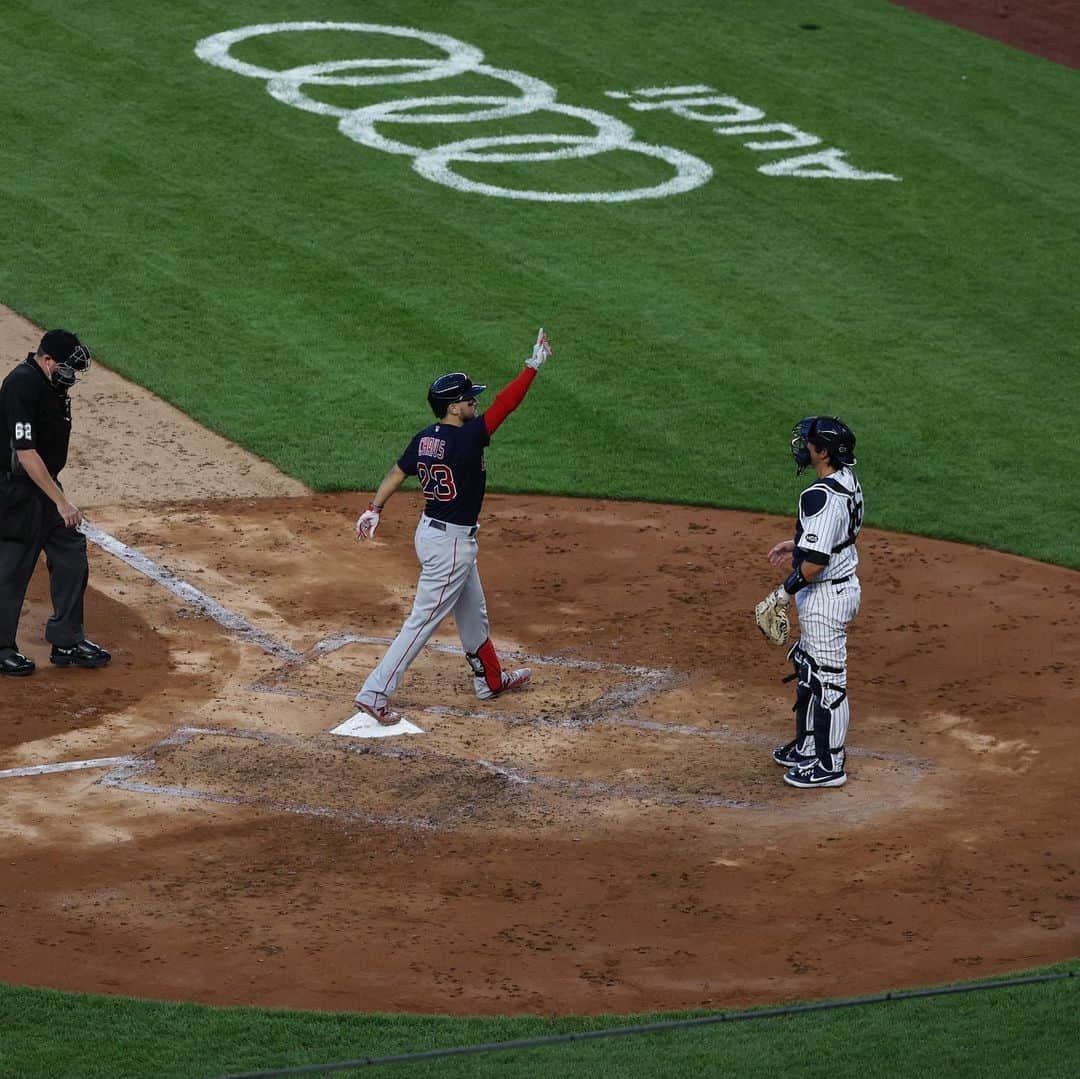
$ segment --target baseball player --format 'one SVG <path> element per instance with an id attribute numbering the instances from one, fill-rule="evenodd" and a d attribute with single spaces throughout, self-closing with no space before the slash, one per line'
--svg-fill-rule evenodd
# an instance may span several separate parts
<path id="1" fill-rule="evenodd" d="M 849 722 L 847 687 L 847 625 L 857 614 L 861 598 L 856 541 L 863 522 L 864 506 L 862 490 L 855 472 L 855 434 L 838 417 L 816 416 L 802 419 L 792 431 L 791 448 L 799 473 L 812 466 L 818 478 L 801 494 L 795 538 L 778 543 L 767 553 L 771 565 L 781 565 L 790 558 L 793 569 L 785 581 L 758 606 L 755 613 L 764 634 L 779 643 L 787 640 L 786 608 L 791 596 L 796 597 L 800 636 L 789 652 L 797 680 L 795 739 L 774 750 L 774 761 L 787 769 L 783 781 L 797 788 L 838 787 L 846 783 L 845 743 Z M 773 621 L 783 624 L 780 633 L 771 632 Z"/>
<path id="2" fill-rule="evenodd" d="M 527 685 L 532 675 L 529 668 L 504 671 L 491 641 L 485 598 L 477 567 L 477 523 L 486 488 L 485 449 L 498 427 L 523 400 L 542 364 L 553 353 L 542 328 L 522 372 L 498 393 L 488 410 L 479 415 L 476 402 L 487 386 L 474 384 L 464 371 L 442 375 L 430 385 L 427 397 L 437 421 L 416 434 L 380 485 L 368 507 L 356 522 L 357 540 L 373 538 L 386 503 L 408 476 L 417 475 L 426 503 L 414 536 L 414 547 L 422 567 L 412 612 L 381 662 L 368 677 L 355 699 L 358 707 L 382 725 L 393 726 L 405 718 L 388 705 L 411 663 L 446 616 L 452 613 L 473 677 L 476 696 L 486 700 Z"/>
<path id="3" fill-rule="evenodd" d="M 72 332 L 58 328 L 44 334 L 38 349 L 9 373 L 0 386 L 0 422 L 7 451 L 0 460 L 0 675 L 25 676 L 33 673 L 36 665 L 18 650 L 16 636 L 22 605 L 40 553 L 46 554 L 54 613 L 46 624 L 45 637 L 52 645 L 50 661 L 57 666 L 97 668 L 109 664 L 110 653 L 87 639 L 83 628 L 84 596 L 89 574 L 85 538 L 78 529 L 83 514 L 65 495 L 58 478 L 66 463 L 71 429 L 70 389 L 91 364 L 91 354 Z"/>

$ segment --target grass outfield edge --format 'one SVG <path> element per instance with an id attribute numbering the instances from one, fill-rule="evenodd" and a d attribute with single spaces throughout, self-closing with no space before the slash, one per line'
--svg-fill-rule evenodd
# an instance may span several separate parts
<path id="1" fill-rule="evenodd" d="M 686 1053 L 701 1053 L 687 1042 L 746 1013 L 739 1039 L 744 1048 L 758 1037 L 759 1019 L 818 1022 L 823 1028 L 840 1024 L 839 1038 L 859 1044 L 859 1030 L 845 1033 L 846 1026 L 885 1021 L 891 1012 L 864 1006 L 934 1000 L 942 996 L 970 1001 L 978 1014 L 993 1012 L 997 993 L 968 998 L 984 989 L 1022 989 L 1034 985 L 1053 986 L 1061 993 L 1073 991 L 1080 968 L 1079 958 L 1043 967 L 970 981 L 849 998 L 834 998 L 752 1009 L 704 1009 L 597 1016 L 455 1017 L 417 1014 L 328 1012 L 211 1005 L 68 992 L 0 984 L 0 1014 L 5 1017 L 5 1039 L 0 1045 L 0 1074 L 39 1075 L 76 1074 L 144 1074 L 143 1067 L 152 1063 L 155 1075 L 221 1074 L 218 1069 L 311 1067 L 326 1061 L 352 1061 L 359 1047 L 372 1050 L 364 1060 L 438 1053 L 440 1048 L 462 1050 L 483 1045 L 483 1054 L 504 1053 L 500 1074 L 533 1074 L 526 1061 L 522 1072 L 507 1063 L 505 1053 L 534 1048 L 497 1043 L 579 1034 L 569 1042 L 584 1051 L 583 1041 L 601 1039 L 601 1033 L 632 1024 L 657 1028 L 623 1036 L 681 1033 Z M 74 1071 L 58 1069 L 61 1059 L 85 1063 L 91 1038 L 101 1039 L 138 1070 Z M 669 1038 L 636 1045 L 644 1063 L 654 1056 L 661 1069 L 679 1055 L 680 1045 Z M 1046 1032 L 1024 1021 L 1023 1011 L 1048 1007 L 1045 995 L 1024 999 L 1008 1013 L 1037 1041 Z M 945 1055 L 953 1049 L 948 1023 L 930 1039 L 927 1049 Z M 858 1067 L 839 1067 L 833 1075 L 859 1075 Z M 897 1027 L 897 1036 L 911 1036 L 903 1017 Z M 829 1011 L 830 1019 L 813 1020 L 813 1014 Z M 22 1002 L 22 1016 L 15 1015 L 14 1001 Z M 5 1063 L 19 1065 L 19 1071 L 6 1072 Z M 49 1042 L 45 1030 L 62 1036 Z M 760 1035 L 765 1043 L 773 1036 L 767 1030 Z M 41 1070 L 33 1070 L 32 1060 L 40 1059 Z M 1065 1007 L 1064 1016 L 1079 1014 Z M 175 1070 L 165 1063 L 175 1059 Z"/>

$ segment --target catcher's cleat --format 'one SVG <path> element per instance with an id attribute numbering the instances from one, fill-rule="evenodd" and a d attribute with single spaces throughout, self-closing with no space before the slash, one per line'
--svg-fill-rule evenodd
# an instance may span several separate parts
<path id="1" fill-rule="evenodd" d="M 775 749 L 772 754 L 775 763 L 786 768 L 800 768 L 805 767 L 815 762 L 817 758 L 814 754 L 803 754 L 797 750 L 798 740 L 793 740 Z"/>
<path id="2" fill-rule="evenodd" d="M 502 671 L 501 675 L 502 681 L 502 687 L 499 691 L 492 690 L 483 677 L 474 677 L 474 685 L 476 696 L 482 700 L 492 699 L 506 692 L 522 688 L 531 681 L 531 668 L 520 668 L 512 671 Z"/>
<path id="3" fill-rule="evenodd" d="M 376 708 L 357 699 L 356 704 L 359 710 L 375 719 L 381 726 L 395 726 L 406 719 L 403 714 L 392 710 L 387 706 Z"/>
<path id="4" fill-rule="evenodd" d="M 37 667 L 34 662 L 16 650 L 9 650 L 0 661 L 0 675 L 14 677 L 21 677 L 31 675 Z"/>
<path id="5" fill-rule="evenodd" d="M 815 759 L 811 765 L 802 767 L 793 767 L 783 775 L 784 782 L 792 786 L 805 789 L 817 787 L 838 787 L 844 785 L 848 779 L 845 770 L 833 771 L 827 770 Z"/>
<path id="6" fill-rule="evenodd" d="M 50 662 L 55 665 L 65 667 L 77 667 L 94 669 L 106 666 L 111 662 L 111 654 L 103 648 L 88 640 L 83 640 L 70 647 L 64 648 L 53 645 L 50 656 Z"/>

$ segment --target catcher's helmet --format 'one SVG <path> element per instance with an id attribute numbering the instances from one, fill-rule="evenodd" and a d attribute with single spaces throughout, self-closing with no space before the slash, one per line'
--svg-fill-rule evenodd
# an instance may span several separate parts
<path id="1" fill-rule="evenodd" d="M 429 388 L 427 398 L 436 418 L 443 419 L 450 404 L 474 399 L 485 391 L 486 385 L 473 383 L 465 372 L 454 372 L 438 377 Z"/>
<path id="2" fill-rule="evenodd" d="M 74 333 L 63 328 L 46 331 L 38 347 L 38 355 L 49 355 L 57 364 L 57 368 L 52 377 L 53 386 L 69 388 L 75 384 L 80 374 L 88 370 L 91 365 L 91 354 Z"/>
<path id="3" fill-rule="evenodd" d="M 791 451 L 797 465 L 797 475 L 811 464 L 807 444 L 812 443 L 816 448 L 828 452 L 831 464 L 837 468 L 857 463 L 854 451 L 856 439 L 853 431 L 838 417 L 826 416 L 803 417 L 792 430 Z"/>

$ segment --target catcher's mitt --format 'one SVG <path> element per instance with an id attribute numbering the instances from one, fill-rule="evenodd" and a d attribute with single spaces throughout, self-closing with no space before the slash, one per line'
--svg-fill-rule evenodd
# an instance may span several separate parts
<path id="1" fill-rule="evenodd" d="M 786 605 L 781 603 L 775 591 L 755 606 L 754 614 L 756 622 L 763 635 L 773 644 L 782 645 L 788 641 L 789 635 L 789 621 Z"/>

